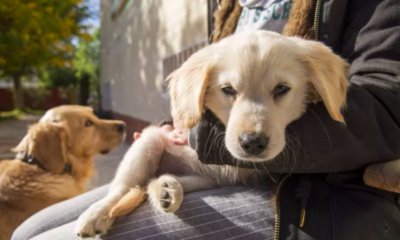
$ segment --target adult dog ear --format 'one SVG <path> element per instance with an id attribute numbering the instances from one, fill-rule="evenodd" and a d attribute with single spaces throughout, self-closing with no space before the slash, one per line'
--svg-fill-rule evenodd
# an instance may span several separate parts
<path id="1" fill-rule="evenodd" d="M 27 152 L 29 147 L 29 134 L 25 135 L 24 137 L 19 144 L 15 147 L 11 149 L 11 151 L 16 153 L 21 152 Z"/>
<path id="2" fill-rule="evenodd" d="M 348 64 L 341 58 L 332 52 L 330 48 L 321 43 L 316 41 L 305 40 L 295 37 L 291 37 L 295 42 L 301 46 L 304 52 L 304 58 L 299 60 L 303 61 L 306 67 L 307 74 L 311 75 L 310 82 L 315 90 L 322 99 L 331 117 L 335 120 L 344 123 L 344 119 L 341 110 L 345 107 L 347 94 L 348 82 L 347 69 L 348 71 Z"/>
<path id="3" fill-rule="evenodd" d="M 58 174 L 63 172 L 65 165 L 67 162 L 67 151 L 68 133 L 64 127 L 60 124 L 52 123 L 40 123 L 33 125 L 29 128 L 28 137 L 29 147 L 28 154 L 32 154 L 43 166 L 47 171 Z"/>
<path id="4" fill-rule="evenodd" d="M 216 61 L 216 54 L 212 50 L 214 46 L 209 46 L 194 54 L 178 69 L 171 73 L 166 80 L 169 84 L 169 90 L 171 98 L 171 112 L 174 120 L 174 124 L 179 125 L 180 128 L 189 129 L 195 126 L 202 116 L 204 99 L 206 92 Z"/>

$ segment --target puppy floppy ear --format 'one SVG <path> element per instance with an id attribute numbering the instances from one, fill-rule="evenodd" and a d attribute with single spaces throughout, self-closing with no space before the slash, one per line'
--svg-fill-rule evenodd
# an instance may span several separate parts
<path id="1" fill-rule="evenodd" d="M 50 123 L 38 123 L 30 127 L 27 137 L 28 145 L 28 154 L 32 154 L 43 166 L 47 170 L 57 174 L 62 173 L 67 162 L 67 151 L 68 133 L 64 127 L 60 124 Z"/>
<path id="2" fill-rule="evenodd" d="M 180 68 L 176 70 L 165 80 L 169 82 L 169 90 L 171 98 L 171 111 L 174 122 L 182 128 L 189 129 L 195 126 L 202 116 L 204 99 L 209 81 L 216 62 L 216 54 L 212 50 L 213 46 L 208 46 L 191 56 Z"/>
<path id="3" fill-rule="evenodd" d="M 306 64 L 307 73 L 311 76 L 310 82 L 315 90 L 322 99 L 331 117 L 335 120 L 344 123 L 344 119 L 341 111 L 344 106 L 345 108 L 348 84 L 348 79 L 347 75 L 348 65 L 344 60 L 334 53 L 327 47 L 323 44 L 316 41 L 304 40 L 294 37 L 292 39 L 301 46 L 304 53 L 304 59 L 300 59 Z"/>

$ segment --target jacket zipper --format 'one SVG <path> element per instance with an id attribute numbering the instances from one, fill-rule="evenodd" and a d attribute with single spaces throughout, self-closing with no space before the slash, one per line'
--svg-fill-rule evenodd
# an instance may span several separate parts
<path id="1" fill-rule="evenodd" d="M 275 223 L 274 236 L 274 240 L 279 240 L 280 232 L 280 198 L 280 194 L 281 188 L 284 182 L 289 176 L 289 174 L 287 174 L 280 182 L 278 185 L 276 192 L 275 199 L 275 204 L 276 208 L 275 215 Z"/>
<path id="2" fill-rule="evenodd" d="M 319 40 L 319 25 L 321 12 L 322 0 L 317 0 L 315 13 L 314 16 L 313 30 L 314 32 L 314 40 Z"/>
<path id="3" fill-rule="evenodd" d="M 280 205 L 280 194 L 281 188 L 284 182 L 289 176 L 289 174 L 287 174 L 280 182 L 277 188 L 276 193 L 275 202 L 276 208 L 275 219 L 274 240 L 279 240 L 280 234 Z M 314 16 L 313 30 L 314 32 L 314 40 L 319 40 L 319 24 L 321 12 L 322 2 L 322 0 L 317 0 L 315 13 Z M 303 212 L 302 210 L 301 217 L 301 224 L 303 223 L 304 224 L 305 211 Z"/>

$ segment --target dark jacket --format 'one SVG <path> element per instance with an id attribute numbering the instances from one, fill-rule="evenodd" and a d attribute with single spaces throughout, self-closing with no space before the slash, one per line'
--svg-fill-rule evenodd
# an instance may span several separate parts
<path id="1" fill-rule="evenodd" d="M 284 161 L 270 161 L 261 166 L 272 172 L 301 173 L 315 173 L 313 174 L 293 174 L 282 183 L 279 199 L 281 214 L 279 233 L 281 239 L 343 239 L 400 239 L 400 198 L 398 194 L 383 191 L 364 186 L 362 179 L 363 168 L 370 163 L 400 159 L 400 0 L 294 0 L 290 16 L 282 34 L 290 36 L 296 35 L 304 38 L 322 41 L 350 63 L 349 87 L 347 107 L 344 113 L 346 127 L 331 119 L 323 104 L 310 105 L 308 111 L 298 120 L 292 123 L 286 130 L 295 139 Z M 215 146 L 209 152 L 206 139 L 223 131 L 223 127 L 212 129 L 218 121 L 211 112 L 206 112 L 201 121 L 191 132 L 191 140 L 194 144 L 200 160 L 207 164 L 227 164 L 238 165 L 232 158 Z M 216 41 L 232 33 L 234 24 L 241 9 L 234 0 L 223 0 L 219 9 L 215 14 L 214 23 L 215 29 L 210 39 Z M 305 223 L 304 227 L 299 227 L 301 206 L 306 209 Z M 220 152 L 225 154 L 220 160 Z M 249 165 L 241 164 L 253 168 L 253 164 Z"/>

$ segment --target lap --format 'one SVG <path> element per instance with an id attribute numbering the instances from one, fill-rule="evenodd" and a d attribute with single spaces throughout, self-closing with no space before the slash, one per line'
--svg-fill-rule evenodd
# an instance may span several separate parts
<path id="1" fill-rule="evenodd" d="M 273 189 L 265 187 L 227 187 L 205 191 L 186 194 L 180 209 L 175 214 L 167 214 L 155 210 L 147 203 L 143 204 L 131 214 L 118 218 L 111 229 L 101 239 L 204 239 L 272 239 L 274 230 L 274 210 L 272 202 Z M 35 216 L 22 225 L 17 231 L 13 240 L 25 239 L 15 237 L 29 227 L 31 232 L 36 233 L 34 240 L 44 240 L 48 239 L 55 240 L 79 239 L 73 231 L 77 217 L 92 203 L 94 198 L 99 199 L 105 195 L 108 188 L 104 187 L 57 205 L 45 210 L 45 214 L 41 212 L 36 215 L 42 215 L 39 219 Z M 49 226 L 49 222 L 60 223 L 51 225 L 45 230 L 41 225 Z M 63 215 L 67 213 L 68 217 L 68 222 Z M 34 231 L 35 225 L 40 229 Z M 91 199 L 84 195 L 92 195 Z M 35 222 L 35 218 L 43 222 Z M 79 205 L 79 209 L 75 208 Z"/>
<path id="2" fill-rule="evenodd" d="M 76 197 L 59 203 L 51 206 L 39 212 L 32 216 L 24 222 L 15 230 L 11 240 L 25 240 L 30 239 L 35 236 L 46 231 L 76 220 L 82 212 L 86 210 L 90 205 L 104 197 L 108 191 L 108 185 L 100 187 L 81 195 Z"/>

